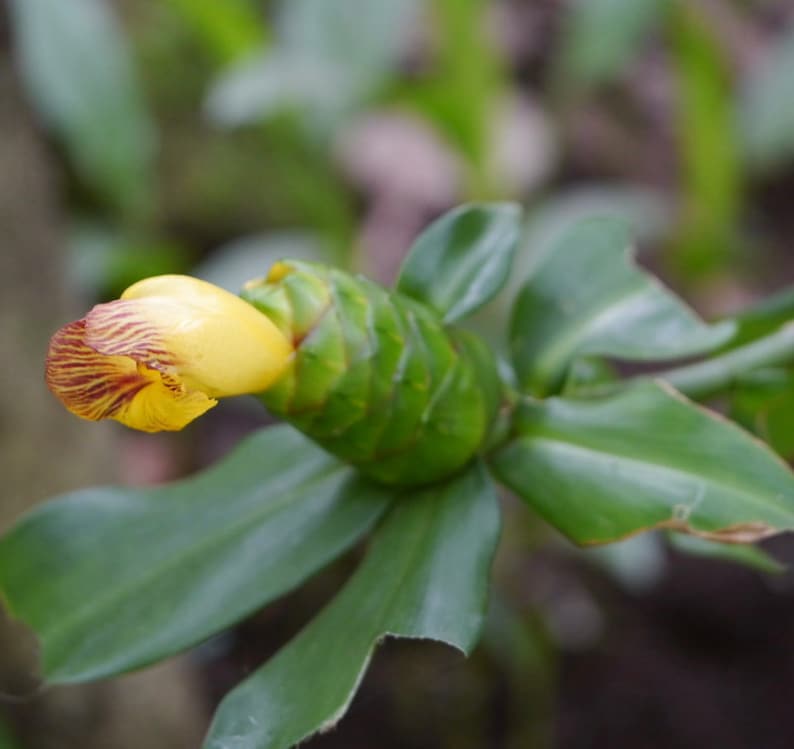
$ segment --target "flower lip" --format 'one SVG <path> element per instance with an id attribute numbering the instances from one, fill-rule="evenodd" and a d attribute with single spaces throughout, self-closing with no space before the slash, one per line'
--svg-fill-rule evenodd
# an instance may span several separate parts
<path id="1" fill-rule="evenodd" d="M 90 420 L 111 418 L 143 431 L 179 430 L 218 403 L 200 390 L 189 390 L 180 382 L 176 373 L 176 364 L 149 328 L 131 316 L 122 301 L 95 306 L 85 318 L 66 325 L 52 337 L 46 362 L 45 379 L 49 388 L 74 415 Z"/>
<path id="2" fill-rule="evenodd" d="M 293 353 L 290 344 L 267 317 L 236 296 L 205 282 L 184 276 L 161 276 L 137 283 L 125 292 L 120 300 L 95 306 L 84 318 L 62 327 L 52 338 L 46 364 L 46 384 L 73 414 L 92 420 L 111 418 L 143 431 L 178 430 L 216 404 L 216 397 L 263 391 L 281 375 Z"/>

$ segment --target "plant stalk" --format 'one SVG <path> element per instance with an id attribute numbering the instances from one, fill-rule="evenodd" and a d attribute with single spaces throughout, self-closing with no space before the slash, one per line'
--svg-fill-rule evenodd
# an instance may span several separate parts
<path id="1" fill-rule="evenodd" d="M 694 399 L 701 399 L 714 395 L 731 387 L 744 374 L 764 367 L 781 365 L 794 362 L 794 323 L 788 323 L 770 335 L 705 361 L 672 369 L 658 373 L 656 377 L 667 382 L 684 394 Z"/>

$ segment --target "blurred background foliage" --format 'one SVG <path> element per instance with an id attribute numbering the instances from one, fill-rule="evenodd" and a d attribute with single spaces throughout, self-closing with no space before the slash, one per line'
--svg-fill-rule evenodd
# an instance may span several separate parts
<path id="1" fill-rule="evenodd" d="M 73 315 L 148 275 L 187 271 L 234 290 L 282 256 L 326 260 L 390 282 L 409 243 L 429 221 L 460 201 L 519 200 L 528 210 L 526 242 L 508 291 L 476 320 L 491 335 L 504 328 L 510 298 L 558 232 L 578 217 L 616 213 L 632 224 L 643 263 L 659 273 L 710 318 L 730 313 L 794 281 L 794 7 L 785 0 L 166 0 L 8 0 L 0 9 L 0 46 L 14 84 L 0 91 L 0 110 L 17 113 L 44 152 L 20 169 L 41 171 L 59 230 L 47 251 L 58 274 L 46 291 L 30 290 L 29 310 L 41 305 L 41 294 L 70 293 Z M 675 544 L 656 534 L 590 552 L 577 552 L 505 497 L 506 520 L 489 622 L 483 645 L 469 663 L 429 645 L 394 643 L 381 653 L 349 716 L 336 731 L 306 743 L 312 747 L 751 747 L 791 747 L 794 719 L 788 706 L 794 685 L 794 612 L 790 573 L 764 578 L 748 568 L 780 572 L 767 557 L 750 555 L 745 569 L 719 564 L 707 544 Z M 157 702 L 170 727 L 130 744 L 140 749 L 194 746 L 220 696 L 298 629 L 343 580 L 355 561 L 349 557 L 305 587 L 189 656 L 177 676 L 148 683 L 158 699 L 127 705 L 123 684 L 35 703 L 0 698 L 1 749 L 125 747 Z M 152 438 L 106 429 L 115 479 L 140 483 L 164 481 L 207 464 L 267 417 L 243 400 L 223 404 L 185 434 Z M 744 425 L 761 433 L 787 458 L 794 457 L 794 374 L 762 371 L 727 406 Z M 4 226 L 4 254 L 15 264 L 26 230 L 49 218 L 33 211 L 13 232 Z M 0 176 L 0 201 L 22 189 L 4 163 Z M 788 320 L 794 303 L 786 293 L 770 303 Z M 771 543 L 781 560 L 794 558 L 790 541 Z M 36 375 L 29 376 L 32 399 L 48 398 Z M 47 333 L 37 328 L 34 360 L 43 356 Z M 70 482 L 54 469 L 52 490 L 66 489 Z M 98 479 L 85 462 L 84 484 Z M 8 413 L 8 435 L 19 433 Z"/>

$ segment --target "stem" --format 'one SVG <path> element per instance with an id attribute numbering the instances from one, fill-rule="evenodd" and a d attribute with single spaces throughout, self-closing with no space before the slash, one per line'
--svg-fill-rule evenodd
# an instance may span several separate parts
<path id="1" fill-rule="evenodd" d="M 751 343 L 732 350 L 709 360 L 668 370 L 657 374 L 658 378 L 664 380 L 689 397 L 699 399 L 713 395 L 734 385 L 741 375 L 753 370 L 764 367 L 784 364 L 794 361 L 794 323 L 789 323 L 767 336 Z"/>

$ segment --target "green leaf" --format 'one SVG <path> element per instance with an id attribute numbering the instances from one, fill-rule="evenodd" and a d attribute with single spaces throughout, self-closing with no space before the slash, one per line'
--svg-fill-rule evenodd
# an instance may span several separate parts
<path id="1" fill-rule="evenodd" d="M 21 72 L 34 106 L 46 124 L 65 144 L 77 170 L 86 181 L 115 204 L 128 209 L 137 209 L 149 196 L 152 186 L 150 181 L 154 148 L 154 126 L 147 113 L 135 77 L 126 43 L 106 2 L 99 0 L 13 0 L 11 4 L 13 27 Z"/>
<path id="2" fill-rule="evenodd" d="M 794 118 L 794 28 L 790 30 L 765 51 L 766 58 L 753 68 L 743 85 L 741 95 L 738 101 L 740 132 L 744 153 L 750 165 L 763 169 L 769 169 L 782 166 L 794 155 L 794 129 L 790 126 Z"/>
<path id="3" fill-rule="evenodd" d="M 91 223 L 80 223 L 73 227 L 68 238 L 68 248 L 71 255 L 69 269 L 76 287 L 85 293 L 87 298 L 116 298 L 128 287 L 146 277 L 163 274 L 188 272 L 192 264 L 188 252 L 181 246 L 162 238 L 123 232 L 104 225 Z"/>
<path id="4" fill-rule="evenodd" d="M 734 324 L 726 322 L 711 326 L 704 323 L 670 291 L 635 265 L 631 256 L 629 235 L 625 223 L 614 219 L 598 218 L 578 222 L 559 235 L 549 253 L 541 260 L 517 299 L 511 325 L 511 346 L 519 383 L 527 391 L 537 395 L 545 395 L 558 389 L 573 359 L 584 354 L 605 356 L 628 360 L 649 361 L 679 358 L 705 352 L 725 342 L 733 334 Z"/>
<path id="5" fill-rule="evenodd" d="M 468 194 L 475 196 L 492 196 L 505 188 L 505 184 L 498 184 L 493 171 L 494 116 L 510 94 L 510 88 L 504 62 L 489 31 L 489 13 L 491 9 L 489 0 L 426 0 L 424 5 L 427 18 L 433 26 L 427 32 L 432 40 L 432 63 L 419 79 L 410 80 L 396 92 L 397 107 L 414 109 L 466 160 Z"/>
<path id="6" fill-rule="evenodd" d="M 562 30 L 562 46 L 558 59 L 560 77 L 564 83 L 588 88 L 607 82 L 623 71 L 640 49 L 643 40 L 662 17 L 667 0 L 576 0 L 568 4 L 568 12 L 564 14 L 565 23 Z"/>
<path id="7" fill-rule="evenodd" d="M 193 268 L 191 274 L 237 294 L 246 282 L 254 278 L 262 277 L 273 264 L 282 259 L 311 261 L 331 263 L 333 259 L 330 251 L 324 244 L 320 237 L 307 232 L 286 231 L 259 234 L 239 237 L 215 249 L 208 258 Z"/>
<path id="8" fill-rule="evenodd" d="M 215 0 L 170 0 L 170 4 L 178 11 L 204 45 L 222 65 L 237 60 L 246 55 L 255 48 L 265 46 L 264 19 L 252 0 L 225 0 L 221 4 Z"/>
<path id="9" fill-rule="evenodd" d="M 749 542 L 794 527 L 794 476 L 786 465 L 764 445 L 727 420 L 689 402 L 671 388 L 655 382 L 640 381 L 613 395 L 587 399 L 553 398 L 543 402 L 528 400 L 520 407 L 516 417 L 516 437 L 494 455 L 493 466 L 500 479 L 522 497 L 548 521 L 576 543 L 584 545 L 611 542 L 650 528 L 676 529 L 720 541 Z"/>
<path id="10" fill-rule="evenodd" d="M 11 734 L 10 729 L 6 727 L 5 723 L 0 720 L 0 749 L 18 749 L 19 745 Z"/>
<path id="11" fill-rule="evenodd" d="M 207 112 L 213 121 L 228 128 L 267 119 L 284 111 L 297 111 L 304 115 L 304 123 L 313 131 L 323 135 L 338 125 L 344 117 L 375 91 L 394 70 L 411 21 L 419 6 L 417 0 L 336 0 L 332 4 L 322 0 L 284 0 L 277 15 L 274 43 L 269 51 L 242 61 L 223 74 L 213 85 L 207 100 Z"/>
<path id="12" fill-rule="evenodd" d="M 732 319 L 737 326 L 736 334 L 729 342 L 731 348 L 737 347 L 771 334 L 786 323 L 794 321 L 794 287 L 788 287 L 744 310 Z"/>
<path id="13" fill-rule="evenodd" d="M 242 443 L 229 457 L 197 477 L 167 486 L 147 489 L 101 488 L 71 493 L 32 512 L 0 541 L 0 588 L 13 612 L 31 626 L 42 642 L 44 677 L 51 683 L 77 682 L 106 676 L 139 667 L 200 642 L 297 585 L 359 539 L 371 527 L 387 505 L 388 495 L 367 483 L 288 426 L 263 430 Z"/>
<path id="14" fill-rule="evenodd" d="M 719 561 L 732 562 L 766 574 L 781 574 L 786 571 L 787 567 L 762 549 L 756 546 L 748 544 L 736 544 L 722 543 L 686 534 L 674 533 L 668 533 L 668 540 L 671 546 L 676 550 L 689 555 L 698 556 Z"/>
<path id="15" fill-rule="evenodd" d="M 541 200 L 532 206 L 523 227 L 522 236 L 509 277 L 502 291 L 473 317 L 466 322 L 501 353 L 508 350 L 507 333 L 511 310 L 520 291 L 537 266 L 558 243 L 558 237 L 566 232 L 573 223 L 588 218 L 609 217 L 626 222 L 639 242 L 656 241 L 667 231 L 672 220 L 671 205 L 661 193 L 636 184 L 596 184 L 582 186 L 555 193 L 553 197 Z"/>
<path id="16" fill-rule="evenodd" d="M 469 315 L 494 297 L 507 281 L 513 259 L 522 231 L 520 205 L 508 203 L 485 203 L 464 205 L 445 214 L 424 231 L 415 242 L 402 266 L 397 285 L 397 290 L 432 306 L 442 314 L 445 323 L 454 322 Z"/>
<path id="17" fill-rule="evenodd" d="M 618 583 L 624 588 L 632 592 L 640 592 L 649 590 L 665 576 L 667 569 L 667 563 L 664 547 L 658 533 L 651 532 L 637 535 L 609 544 L 588 547 L 579 551 L 587 561 L 600 566 Z"/>
<path id="18" fill-rule="evenodd" d="M 736 249 L 737 224 L 743 207 L 742 184 L 743 178 L 739 155 L 740 150 L 733 108 L 733 84 L 730 73 L 730 62 L 724 42 L 710 17 L 695 3 L 675 2 L 670 4 L 669 24 L 671 59 L 676 80 L 678 110 L 676 131 L 682 164 L 683 190 L 681 212 L 682 220 L 674 250 L 674 262 L 688 279 L 720 271 L 730 262 Z"/>
<path id="19" fill-rule="evenodd" d="M 794 389 L 794 372 L 781 368 L 760 370 L 750 373 L 740 380 L 730 394 L 730 414 L 732 418 L 767 442 L 780 456 L 787 460 L 794 459 Z"/>
<path id="20" fill-rule="evenodd" d="M 468 654 L 476 642 L 484 619 L 489 568 L 498 538 L 499 512 L 494 490 L 481 464 L 476 464 L 446 485 L 438 485 L 397 503 L 379 531 L 364 562 L 337 597 L 296 638 L 223 700 L 210 730 L 204 749 L 273 749 L 291 747 L 316 731 L 331 728 L 346 712 L 376 645 L 387 636 L 429 639 L 445 642 Z"/>
<path id="21" fill-rule="evenodd" d="M 346 69 L 315 57 L 299 57 L 277 47 L 266 52 L 246 57 L 222 73 L 212 84 L 205 102 L 205 110 L 210 122 L 221 127 L 231 128 L 269 120 L 285 112 L 296 112 L 303 115 L 303 122 L 314 135 L 323 136 L 339 124 L 358 99 L 359 87 L 348 78 Z"/>

